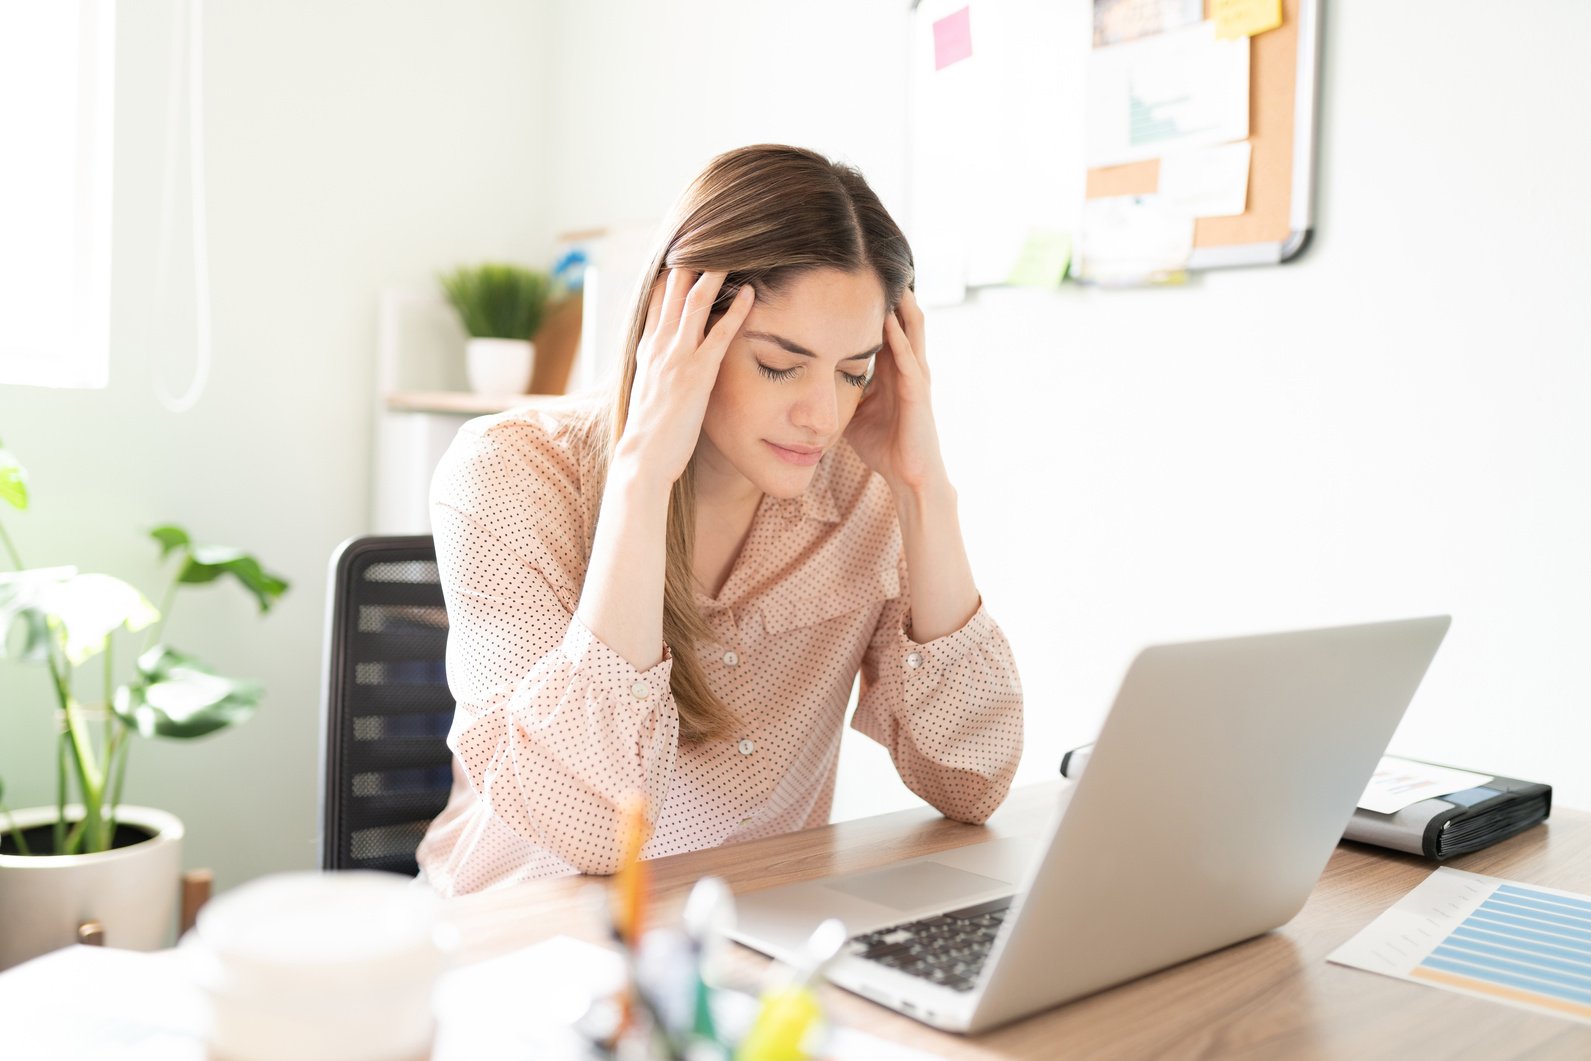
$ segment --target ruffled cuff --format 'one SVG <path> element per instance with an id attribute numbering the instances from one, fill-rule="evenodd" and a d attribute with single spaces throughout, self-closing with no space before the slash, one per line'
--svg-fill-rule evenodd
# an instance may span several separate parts
<path id="1" fill-rule="evenodd" d="M 662 659 L 652 667 L 644 671 L 638 669 L 586 627 L 577 616 L 572 616 L 560 649 L 576 674 L 583 674 L 596 683 L 613 686 L 615 702 L 633 704 L 639 713 L 650 711 L 666 700 L 669 694 L 672 668 L 672 654 L 667 644 L 663 646 Z"/>
<path id="2" fill-rule="evenodd" d="M 909 677 L 914 673 L 932 672 L 958 660 L 1002 637 L 1000 630 L 980 599 L 978 609 L 970 619 L 958 630 L 923 643 L 912 640 L 909 631 L 911 623 L 910 615 L 905 615 L 896 640 L 896 655 L 900 665 Z"/>

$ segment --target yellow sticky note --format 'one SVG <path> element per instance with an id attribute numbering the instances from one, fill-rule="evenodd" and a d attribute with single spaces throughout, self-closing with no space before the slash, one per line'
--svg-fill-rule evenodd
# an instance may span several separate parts
<path id="1" fill-rule="evenodd" d="M 1256 35 L 1279 27 L 1282 23 L 1282 0 L 1212 0 L 1211 7 L 1217 39 L 1233 39 Z"/>
<path id="2" fill-rule="evenodd" d="M 1005 282 L 1013 286 L 1058 288 L 1064 278 L 1071 258 L 1071 238 L 1067 233 L 1045 230 L 1033 230 L 1029 234 Z"/>

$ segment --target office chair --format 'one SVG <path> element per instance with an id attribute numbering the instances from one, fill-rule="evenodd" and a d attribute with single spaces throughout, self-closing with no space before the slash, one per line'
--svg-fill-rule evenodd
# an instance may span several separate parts
<path id="1" fill-rule="evenodd" d="M 445 742 L 455 709 L 446 681 L 444 659 L 448 625 L 431 536 L 358 536 L 341 544 L 332 557 L 327 616 L 321 750 L 321 865 L 324 870 L 373 869 L 411 875 L 417 873 L 415 851 L 431 819 L 444 808 L 451 787 L 451 754 Z"/>

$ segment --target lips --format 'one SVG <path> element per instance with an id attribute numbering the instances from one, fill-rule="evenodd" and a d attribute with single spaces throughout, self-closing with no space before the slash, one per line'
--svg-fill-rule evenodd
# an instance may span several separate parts
<path id="1" fill-rule="evenodd" d="M 817 447 L 802 445 L 783 445 L 764 440 L 766 444 L 778 458 L 789 464 L 802 467 L 810 467 L 819 462 L 825 452 L 824 447 Z"/>

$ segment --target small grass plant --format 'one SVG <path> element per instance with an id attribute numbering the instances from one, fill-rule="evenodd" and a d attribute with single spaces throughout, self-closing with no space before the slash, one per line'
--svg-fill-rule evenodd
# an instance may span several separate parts
<path id="1" fill-rule="evenodd" d="M 458 314 L 466 331 L 471 337 L 530 340 L 541 326 L 553 288 L 553 282 L 547 273 L 515 265 L 498 263 L 458 268 L 440 278 L 446 297 Z"/>

